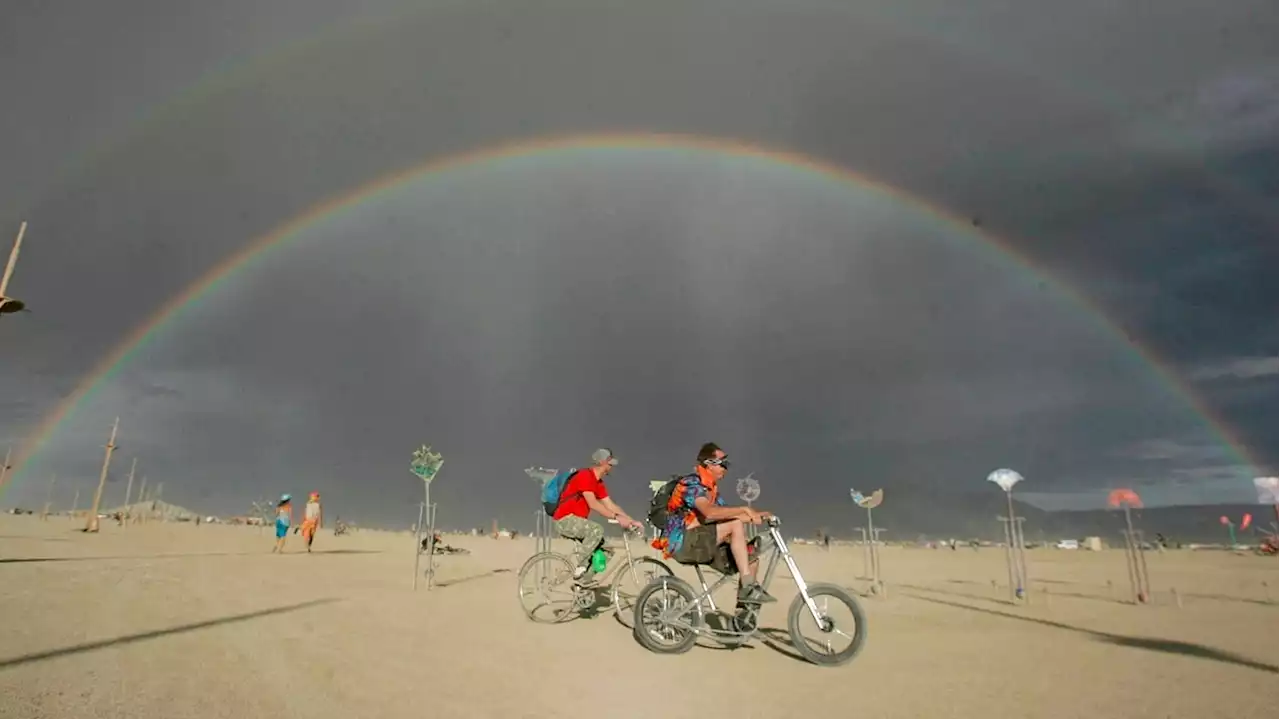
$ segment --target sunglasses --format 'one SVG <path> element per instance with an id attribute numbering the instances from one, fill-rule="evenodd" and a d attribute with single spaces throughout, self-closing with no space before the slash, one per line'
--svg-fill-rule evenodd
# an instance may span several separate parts
<path id="1" fill-rule="evenodd" d="M 710 466 L 719 466 L 727 470 L 730 468 L 730 462 L 727 456 L 722 458 L 705 460 L 703 465 Z"/>

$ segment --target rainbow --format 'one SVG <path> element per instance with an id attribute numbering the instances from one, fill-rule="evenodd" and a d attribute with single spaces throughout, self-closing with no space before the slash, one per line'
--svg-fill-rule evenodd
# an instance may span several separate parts
<path id="1" fill-rule="evenodd" d="M 674 134 L 612 133 L 545 137 L 500 144 L 432 159 L 381 177 L 344 194 L 322 201 L 230 255 L 157 309 L 149 318 L 135 327 L 87 372 L 72 392 L 47 413 L 24 440 L 15 459 L 13 481 L 19 478 L 27 462 L 46 445 L 61 423 L 165 327 L 180 315 L 184 309 L 215 289 L 217 285 L 269 251 L 287 244 L 307 229 L 415 179 L 471 165 L 573 151 L 610 150 L 682 150 L 767 161 L 809 173 L 828 180 L 878 191 L 913 209 L 936 218 L 985 243 L 1015 267 L 1043 280 L 1045 284 L 1100 324 L 1130 355 L 1152 369 L 1164 384 L 1189 403 L 1210 430 L 1242 460 L 1251 465 L 1261 466 L 1221 420 L 1217 419 L 1175 373 L 1113 323 L 1091 302 L 1035 265 L 1006 241 L 971 227 L 971 221 L 876 180 L 822 160 L 789 151 L 728 139 Z"/>

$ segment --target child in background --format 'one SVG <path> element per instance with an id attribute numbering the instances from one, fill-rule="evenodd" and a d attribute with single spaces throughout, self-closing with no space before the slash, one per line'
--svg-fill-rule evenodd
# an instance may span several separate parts
<path id="1" fill-rule="evenodd" d="M 276 538 L 276 543 L 272 553 L 282 553 L 289 529 L 292 523 L 291 495 L 287 494 L 283 494 L 277 506 L 277 513 L 275 522 Z"/>

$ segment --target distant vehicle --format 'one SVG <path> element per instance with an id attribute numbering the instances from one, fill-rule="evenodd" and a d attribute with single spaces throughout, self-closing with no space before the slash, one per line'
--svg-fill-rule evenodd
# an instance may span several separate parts
<path id="1" fill-rule="evenodd" d="M 1078 550 L 1080 546 L 1079 541 L 1074 539 L 1062 539 L 1055 545 L 1057 549 L 1070 550 Z"/>

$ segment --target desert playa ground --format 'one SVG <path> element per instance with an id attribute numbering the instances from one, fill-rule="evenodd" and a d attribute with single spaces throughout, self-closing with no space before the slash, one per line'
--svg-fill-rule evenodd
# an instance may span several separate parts
<path id="1" fill-rule="evenodd" d="M 885 548 L 882 559 L 888 596 L 863 599 L 869 626 L 868 646 L 852 664 L 829 669 L 802 662 L 783 641 L 730 651 L 700 646 L 678 657 L 649 654 L 610 613 L 559 625 L 531 624 L 520 611 L 515 574 L 533 549 L 532 541 L 448 536 L 471 555 L 439 557 L 438 587 L 412 591 L 413 542 L 407 535 L 364 531 L 339 538 L 322 531 L 309 557 L 293 535 L 286 556 L 270 555 L 271 535 L 256 528 L 163 523 L 123 528 L 105 522 L 101 535 L 84 535 L 71 519 L 0 516 L 0 716 L 17 718 L 180 717 L 700 717 L 727 714 L 749 717 L 1136 717 L 1277 716 L 1276 560 L 1216 552 L 1173 552 L 1149 557 L 1156 604 L 1129 606 L 1119 596 L 1127 583 L 1121 552 L 1030 551 L 1033 605 L 1016 607 L 1006 600 L 1002 552 Z M 797 546 L 797 562 L 808 579 L 863 589 L 859 548 L 822 549 Z M 780 601 L 765 613 L 764 626 L 782 629 L 795 586 L 784 576 L 773 588 Z"/>

